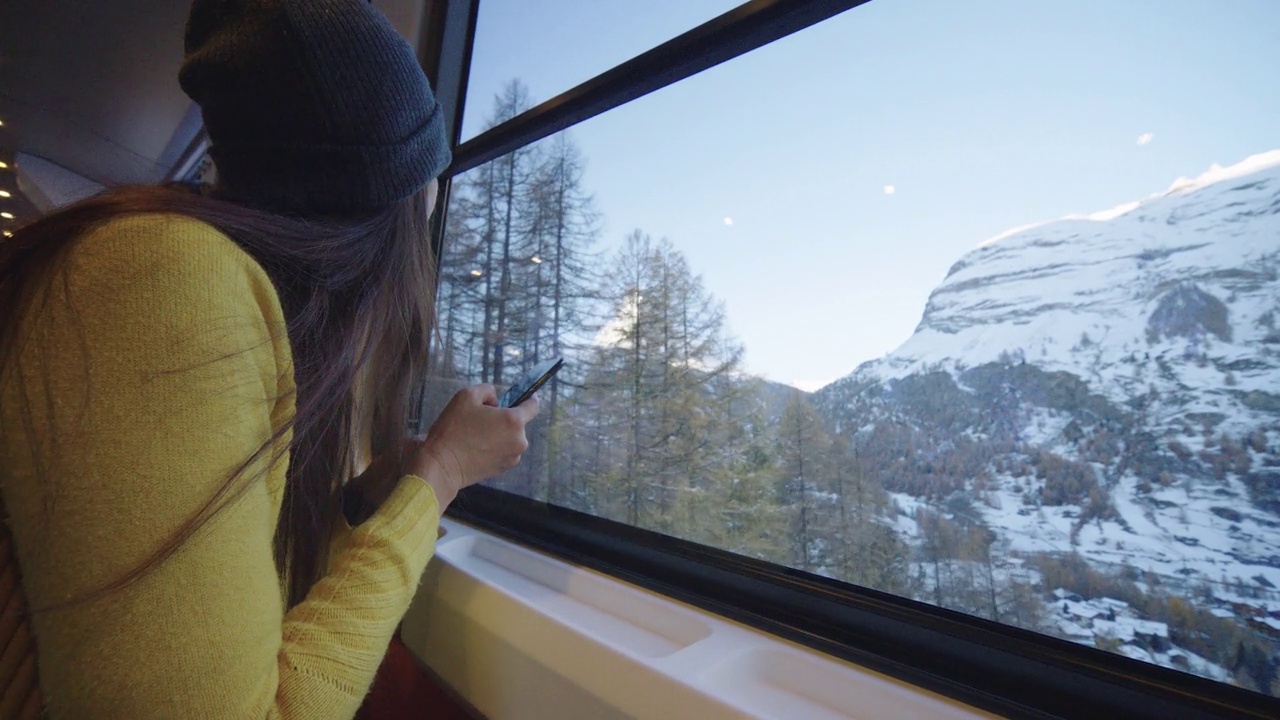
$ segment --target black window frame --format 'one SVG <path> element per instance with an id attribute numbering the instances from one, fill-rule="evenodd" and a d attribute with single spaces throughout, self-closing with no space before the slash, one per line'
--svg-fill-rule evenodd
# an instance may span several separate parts
<path id="1" fill-rule="evenodd" d="M 446 514 L 506 538 L 1002 716 L 1017 718 L 1095 720 L 1099 718 L 1169 719 L 1279 718 L 1280 699 L 1037 633 L 679 539 L 487 487 L 465 488 Z M 420 56 L 445 109 L 455 159 L 441 179 L 441 199 L 433 225 L 432 245 L 439 257 L 452 177 L 595 116 L 860 5 L 871 0 L 751 0 L 462 143 L 460 136 L 479 0 L 429 0 Z M 421 409 L 413 423 L 420 430 Z"/>

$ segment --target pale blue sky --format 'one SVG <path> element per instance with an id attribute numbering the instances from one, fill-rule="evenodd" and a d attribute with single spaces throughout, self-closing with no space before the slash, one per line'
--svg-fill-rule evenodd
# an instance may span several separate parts
<path id="1" fill-rule="evenodd" d="M 877 0 L 570 129 L 587 160 L 585 181 L 603 215 L 604 245 L 612 246 L 634 227 L 672 240 L 727 308 L 732 332 L 746 345 L 748 370 L 811 389 L 893 349 L 912 333 L 930 293 L 961 254 L 1008 228 L 1074 213 L 1101 210 L 1166 189 L 1173 181 L 1280 145 L 1280 0 Z M 482 0 L 463 137 L 474 135 L 490 110 L 493 95 L 513 76 L 522 79 L 539 102 L 736 5 L 727 0 Z"/>

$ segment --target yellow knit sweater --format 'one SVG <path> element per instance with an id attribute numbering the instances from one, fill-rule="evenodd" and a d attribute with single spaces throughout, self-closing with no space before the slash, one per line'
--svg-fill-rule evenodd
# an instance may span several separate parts
<path id="1" fill-rule="evenodd" d="M 153 573 L 104 599 L 30 616 L 26 611 L 98 588 L 141 563 L 214 494 L 232 470 L 293 413 L 291 356 L 278 297 L 263 268 L 225 236 L 205 224 L 175 216 L 137 216 L 113 221 L 86 235 L 47 283 L 48 301 L 35 323 L 31 306 L 22 314 L 33 335 L 18 350 L 18 373 L 0 389 L 0 490 L 8 529 L 0 527 L 0 718 L 35 717 L 43 708 L 51 718 L 351 718 L 355 713 L 434 550 L 440 510 L 429 484 L 407 475 L 373 518 L 335 538 L 329 572 L 302 603 L 286 612 L 271 547 L 281 505 L 286 462 L 279 462 Z"/>

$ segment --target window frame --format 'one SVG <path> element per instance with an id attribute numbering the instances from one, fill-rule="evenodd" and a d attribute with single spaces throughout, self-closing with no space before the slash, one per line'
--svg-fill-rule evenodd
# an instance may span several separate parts
<path id="1" fill-rule="evenodd" d="M 1150 719 L 1276 718 L 1280 701 L 1262 694 L 1034 632 L 684 540 L 487 487 L 477 486 L 463 490 L 447 512 L 448 516 L 503 537 L 971 705 L 1008 718 Z"/>
<path id="2" fill-rule="evenodd" d="M 969 704 L 1010 718 L 1184 718 L 1280 718 L 1280 699 L 1041 634 L 705 546 L 483 486 L 464 489 L 447 512 L 449 516 L 542 551 Z M 452 177 L 595 116 L 860 5 L 871 0 L 751 0 L 594 77 L 461 144 L 460 134 L 479 0 L 429 0 L 421 58 L 445 109 L 454 160 L 441 179 L 441 199 L 432 224 L 432 246 L 439 258 Z M 410 422 L 414 432 L 424 432 L 421 408 Z"/>

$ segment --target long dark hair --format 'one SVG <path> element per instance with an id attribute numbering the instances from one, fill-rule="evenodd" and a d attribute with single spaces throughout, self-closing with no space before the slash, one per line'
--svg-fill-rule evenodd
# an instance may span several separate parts
<path id="1" fill-rule="evenodd" d="M 276 567 L 288 580 L 288 606 L 299 603 L 325 571 L 329 537 L 338 514 L 341 485 L 354 470 L 353 450 L 366 429 L 397 468 L 402 466 L 402 442 L 411 381 L 423 374 L 434 311 L 434 258 L 427 235 L 431 204 L 427 188 L 386 210 L 342 218 L 297 218 L 248 207 L 175 186 L 140 186 L 108 190 L 19 229 L 0 243 L 0 385 L 4 384 L 19 349 L 19 312 L 64 253 L 91 228 L 116 217 L 142 213 L 179 214 L 205 222 L 230 237 L 265 269 L 281 297 L 293 359 L 296 386 L 295 415 L 232 473 L 214 496 L 147 560 L 122 577 L 93 593 L 93 598 L 126 587 L 159 566 L 211 518 L 258 479 L 247 470 L 283 460 L 278 456 L 262 463 L 286 432 L 292 430 L 283 505 L 274 541 Z M 38 321 L 27 311 L 22 326 Z M 47 447 L 56 452 L 56 436 Z"/>

